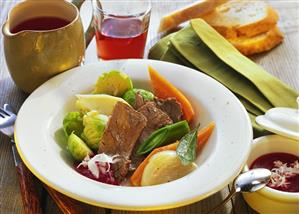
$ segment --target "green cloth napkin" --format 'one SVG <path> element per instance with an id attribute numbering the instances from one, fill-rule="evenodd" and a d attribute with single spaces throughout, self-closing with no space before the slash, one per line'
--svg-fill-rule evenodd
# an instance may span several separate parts
<path id="1" fill-rule="evenodd" d="M 148 55 L 148 58 L 153 59 L 155 59 L 160 60 L 164 53 L 167 51 L 168 47 L 168 43 L 170 39 L 175 33 L 173 33 L 168 35 L 163 38 L 152 47 Z"/>
<path id="2" fill-rule="evenodd" d="M 173 33 L 166 36 L 161 39 L 152 47 L 151 48 L 149 52 L 148 57 L 150 59 L 160 60 L 164 53 L 168 50 L 168 46 L 171 36 L 175 35 L 175 33 Z"/>
<path id="3" fill-rule="evenodd" d="M 296 107 L 296 97 L 299 96 L 299 93 L 289 87 L 278 79 L 266 72 L 265 70 L 243 55 L 236 49 L 216 31 L 201 19 L 196 19 L 191 21 L 191 25 L 160 40 L 156 45 L 152 47 L 149 54 L 149 58 L 171 62 L 187 66 L 198 70 L 205 73 L 221 83 L 233 92 L 243 104 L 247 111 L 251 120 L 255 137 L 264 135 L 268 133 L 255 122 L 255 117 L 264 113 L 271 108 L 280 106 L 291 107 Z"/>
<path id="4" fill-rule="evenodd" d="M 233 92 L 246 99 L 259 109 L 264 112 L 273 107 L 258 89 L 248 80 L 240 74 L 236 72 L 230 67 L 218 58 L 198 37 L 191 27 L 187 27 L 180 31 L 170 39 L 171 43 L 169 44 L 172 52 L 180 59 L 184 58 L 199 70 L 203 72 L 212 77 L 224 85 L 228 88 Z"/>
<path id="5" fill-rule="evenodd" d="M 284 83 L 277 78 L 273 76 L 266 71 L 261 67 L 245 56 L 240 53 L 234 46 L 223 37 L 213 28 L 209 25 L 202 19 L 195 19 L 191 21 L 191 25 L 193 29 L 205 45 L 207 45 L 219 58 L 221 60 L 229 66 L 252 82 L 267 99 L 275 106 L 288 107 L 297 108 L 296 98 L 299 96 L 299 93 L 292 89 Z"/>

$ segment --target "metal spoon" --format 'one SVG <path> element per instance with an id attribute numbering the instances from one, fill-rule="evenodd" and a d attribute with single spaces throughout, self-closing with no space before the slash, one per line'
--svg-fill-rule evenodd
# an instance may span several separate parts
<path id="1" fill-rule="evenodd" d="M 215 211 L 220 207 L 228 202 L 236 193 L 243 192 L 254 192 L 264 187 L 265 187 L 269 180 L 271 175 L 271 171 L 267 169 L 261 168 L 256 168 L 258 169 L 253 169 L 241 174 L 238 177 L 237 176 L 233 182 L 233 186 L 231 191 L 229 195 L 219 204 L 207 212 L 207 213 L 211 213 Z"/>

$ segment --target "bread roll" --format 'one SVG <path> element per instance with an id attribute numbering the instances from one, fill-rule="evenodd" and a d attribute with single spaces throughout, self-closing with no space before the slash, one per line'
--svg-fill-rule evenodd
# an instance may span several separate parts
<path id="1" fill-rule="evenodd" d="M 199 17 L 203 19 L 214 28 L 221 34 L 226 38 L 234 38 L 244 36 L 251 37 L 268 31 L 273 28 L 276 24 L 278 20 L 278 15 L 276 11 L 269 5 L 265 2 L 256 0 L 231 0 L 219 6 L 212 12 L 201 17 Z"/>

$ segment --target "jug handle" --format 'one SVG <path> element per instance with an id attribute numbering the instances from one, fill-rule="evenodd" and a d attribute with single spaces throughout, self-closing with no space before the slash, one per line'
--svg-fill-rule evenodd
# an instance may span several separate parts
<path id="1" fill-rule="evenodd" d="M 85 33 L 85 42 L 86 48 L 87 48 L 93 38 L 95 34 L 95 32 L 93 24 L 93 18 L 92 18 L 87 29 Z M 80 9 L 82 5 L 85 1 L 86 0 L 72 0 L 72 4 L 74 4 L 80 11 Z M 101 4 L 99 0 L 96 0 L 98 5 L 101 7 Z"/>

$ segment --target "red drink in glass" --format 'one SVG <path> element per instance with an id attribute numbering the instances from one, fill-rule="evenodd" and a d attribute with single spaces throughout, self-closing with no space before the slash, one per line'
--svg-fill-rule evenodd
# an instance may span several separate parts
<path id="1" fill-rule="evenodd" d="M 147 28 L 145 29 L 141 20 L 133 18 L 128 19 L 116 18 L 106 18 L 101 24 L 100 29 L 96 29 L 96 33 L 97 53 L 99 58 L 106 60 L 113 59 L 138 58 L 143 58 L 145 45 L 147 36 Z"/>
<path id="2" fill-rule="evenodd" d="M 105 60 L 135 58 L 143 58 L 150 18 L 151 10 L 151 5 L 150 0 L 136 0 L 132 1 L 124 0 L 114 0 L 112 1 L 93 1 L 93 18 L 95 30 L 97 47 L 97 52 L 98 58 Z"/>

